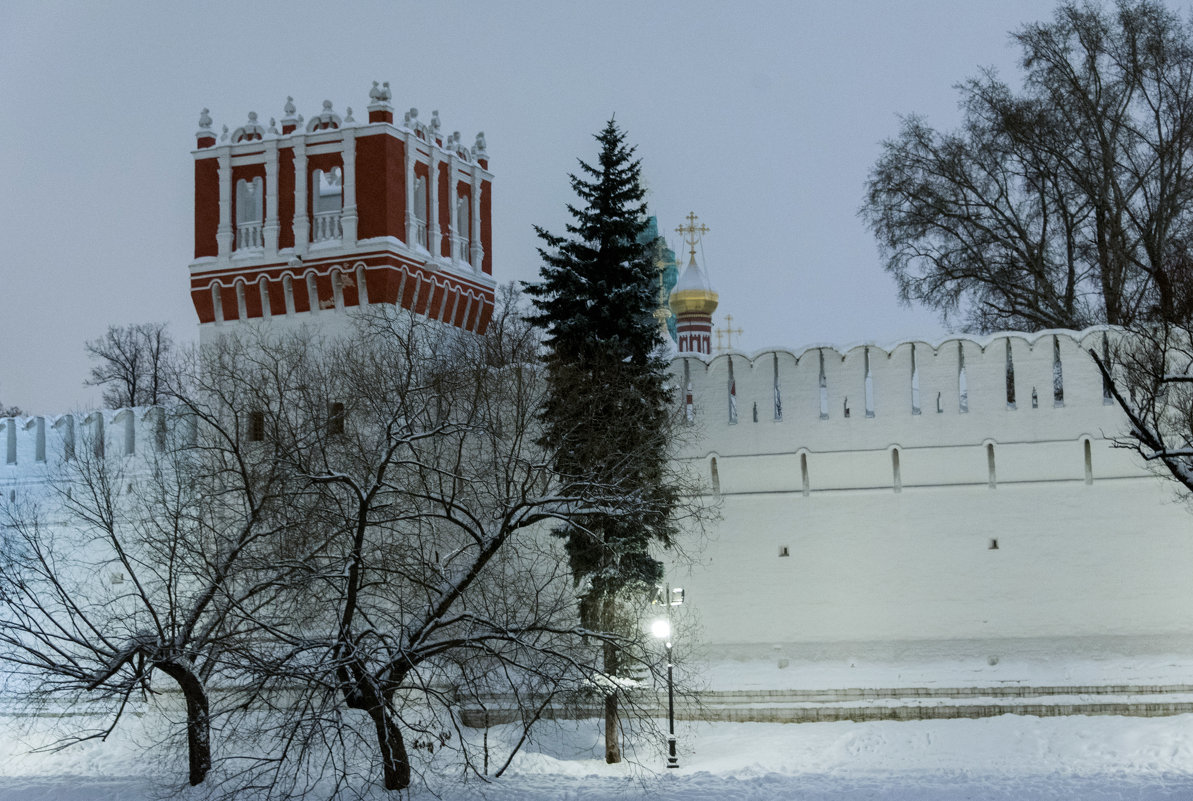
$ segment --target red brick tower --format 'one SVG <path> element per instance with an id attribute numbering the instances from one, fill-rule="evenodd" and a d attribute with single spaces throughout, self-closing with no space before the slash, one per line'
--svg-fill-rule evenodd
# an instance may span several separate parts
<path id="1" fill-rule="evenodd" d="M 445 134 L 436 111 L 426 124 L 412 107 L 401 124 L 395 124 L 388 84 L 373 84 L 366 123 L 353 120 L 351 107 L 342 118 L 325 100 L 322 111 L 305 123 L 288 97 L 279 129 L 273 119 L 266 129 L 251 112 L 245 125 L 217 136 L 206 108 L 201 114 L 195 151 L 195 251 L 190 269 L 192 298 L 202 327 L 245 320 L 313 314 L 373 303 L 398 304 L 411 311 L 471 331 L 484 332 L 492 312 L 495 282 L 492 276 L 491 175 L 482 132 L 471 149 L 463 144 L 459 132 Z"/>

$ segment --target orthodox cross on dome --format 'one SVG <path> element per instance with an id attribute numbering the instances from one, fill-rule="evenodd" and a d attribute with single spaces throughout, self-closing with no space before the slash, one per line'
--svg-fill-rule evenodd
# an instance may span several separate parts
<path id="1" fill-rule="evenodd" d="M 711 230 L 705 224 L 695 225 L 698 219 L 694 212 L 690 212 L 687 216 L 688 224 L 684 225 L 678 226 L 676 230 L 688 245 L 690 250 L 690 255 L 694 258 L 697 246 L 703 235 Z"/>
<path id="2" fill-rule="evenodd" d="M 734 335 L 741 336 L 745 333 L 740 327 L 736 329 L 732 327 L 733 315 L 726 315 L 726 328 L 717 327 L 715 331 L 717 339 L 717 352 L 723 352 L 727 350 L 731 350 L 733 346 L 732 339 Z M 724 338 L 725 345 L 721 345 Z"/>

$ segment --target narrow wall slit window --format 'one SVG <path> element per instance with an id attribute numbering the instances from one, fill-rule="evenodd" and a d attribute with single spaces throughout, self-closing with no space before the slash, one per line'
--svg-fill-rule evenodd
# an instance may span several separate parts
<path id="1" fill-rule="evenodd" d="M 891 452 L 892 459 L 893 485 L 894 492 L 900 493 L 902 489 L 901 469 L 900 458 L 900 453 L 898 448 L 893 448 Z"/>
<path id="2" fill-rule="evenodd" d="M 800 454 L 801 485 L 802 489 L 802 494 L 807 497 L 810 493 L 810 481 L 807 454 Z"/>
<path id="3" fill-rule="evenodd" d="M 996 488 L 997 483 L 996 476 L 995 449 L 993 443 L 987 443 L 986 448 L 988 475 L 988 487 L 992 489 Z"/>
<path id="4" fill-rule="evenodd" d="M 820 419 L 825 420 L 829 417 L 827 382 L 825 368 L 824 354 L 822 349 L 818 349 L 819 361 L 819 393 Z"/>
<path id="5" fill-rule="evenodd" d="M 919 373 L 918 369 L 916 348 L 913 342 L 911 349 L 911 397 L 912 415 L 921 415 Z"/>
<path id="6" fill-rule="evenodd" d="M 782 419 L 782 400 L 778 358 L 777 354 L 773 354 L 773 378 L 774 400 L 774 420 L 778 421 Z"/>
<path id="7" fill-rule="evenodd" d="M 710 460 L 710 474 L 712 489 L 713 493 L 717 495 L 721 493 L 720 481 L 719 476 L 717 458 L 713 456 Z"/>
<path id="8" fill-rule="evenodd" d="M 1053 403 L 1054 407 L 1064 407 L 1063 372 L 1060 350 L 1059 339 L 1055 334 L 1052 338 L 1053 342 L 1053 369 L 1052 373 L 1053 393 Z"/>
<path id="9" fill-rule="evenodd" d="M 1103 374 L 1102 385 L 1103 405 L 1113 405 L 1114 401 L 1111 383 L 1106 374 Z M 1110 355 L 1108 339 L 1107 333 L 1103 331 L 1101 339 L 1102 362 L 1108 372 L 1110 369 Z"/>
<path id="10" fill-rule="evenodd" d="M 870 362 L 869 348 L 864 348 L 864 392 L 865 418 L 872 418 L 875 416 L 874 393 L 873 379 Z"/>
<path id="11" fill-rule="evenodd" d="M 1011 410 L 1016 409 L 1015 385 L 1014 367 L 1011 340 L 1008 338 L 1005 343 L 1006 347 L 1006 360 L 1005 375 L 1006 397 L 1006 409 Z"/>
<path id="12" fill-rule="evenodd" d="M 1085 439 L 1083 443 L 1084 469 L 1085 484 L 1092 484 L 1093 479 L 1092 462 L 1092 451 L 1090 439 Z"/>
<path id="13" fill-rule="evenodd" d="M 737 397 L 732 357 L 727 357 L 728 373 L 728 422 L 734 424 L 738 422 Z"/>
<path id="14" fill-rule="evenodd" d="M 958 341 L 958 375 L 959 409 L 960 414 L 969 412 L 968 401 L 968 386 L 963 343 Z"/>

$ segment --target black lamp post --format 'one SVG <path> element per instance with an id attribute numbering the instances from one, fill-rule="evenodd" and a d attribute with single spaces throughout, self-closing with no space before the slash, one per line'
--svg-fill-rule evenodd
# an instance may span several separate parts
<path id="1" fill-rule="evenodd" d="M 671 607 L 682 604 L 684 596 L 682 589 L 667 587 L 663 596 L 667 609 L 667 617 L 655 621 L 652 625 L 652 633 L 657 637 L 664 640 L 667 664 L 668 712 L 668 747 L 667 768 L 679 768 L 676 745 L 674 706 L 673 659 L 673 646 L 671 620 Z"/>

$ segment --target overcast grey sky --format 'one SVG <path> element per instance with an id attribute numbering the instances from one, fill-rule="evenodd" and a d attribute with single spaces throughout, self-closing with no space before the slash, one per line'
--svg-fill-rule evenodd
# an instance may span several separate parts
<path id="1" fill-rule="evenodd" d="M 239 127 L 251 111 L 278 118 L 288 94 L 308 119 L 326 98 L 364 118 L 372 80 L 389 80 L 397 113 L 414 105 L 425 119 L 437 108 L 447 131 L 460 130 L 467 144 L 483 129 L 494 174 L 494 264 L 498 281 L 534 279 L 538 266 L 532 224 L 561 231 L 571 196 L 566 174 L 596 151 L 592 136 L 613 113 L 642 157 L 651 208 L 668 236 L 690 210 L 712 229 L 703 242 L 708 271 L 726 312 L 743 331 L 740 349 L 939 336 L 945 331 L 933 314 L 899 306 L 870 234 L 856 216 L 867 171 L 903 114 L 915 112 L 942 128 L 957 122 L 955 83 L 988 65 L 1012 78 L 1017 60 L 1007 32 L 1052 14 L 1052 3 L 1011 0 L 915 0 L 856 2 L 360 2 L 55 3 L 6 0 L 0 4 L 0 321 L 0 401 L 37 413 L 56 413 L 98 403 L 98 392 L 81 386 L 88 368 L 82 345 L 112 324 L 167 319 L 180 340 L 196 337 L 187 274 L 193 243 L 192 149 L 200 108 L 209 107 L 216 126 Z"/>

